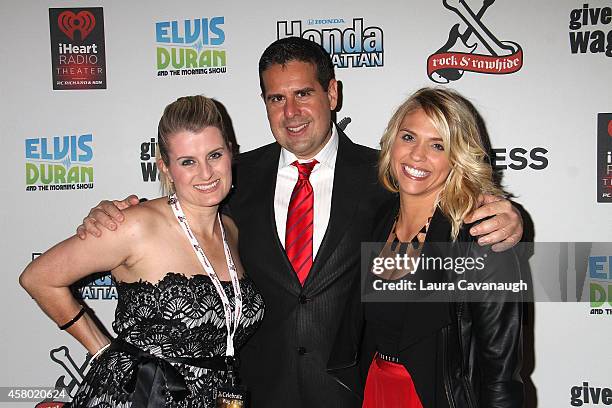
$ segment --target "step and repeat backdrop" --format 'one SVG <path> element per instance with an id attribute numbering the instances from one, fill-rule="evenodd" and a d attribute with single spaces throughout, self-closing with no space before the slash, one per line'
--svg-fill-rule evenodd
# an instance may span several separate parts
<path id="1" fill-rule="evenodd" d="M 227 108 L 242 152 L 273 142 L 259 88 L 257 66 L 260 54 L 270 42 L 286 36 L 301 36 L 322 44 L 332 56 L 342 88 L 342 105 L 336 116 L 352 140 L 375 148 L 392 112 L 410 93 L 423 86 L 453 87 L 471 100 L 484 118 L 493 149 L 492 162 L 503 174 L 503 185 L 524 209 L 527 229 L 536 242 L 571 242 L 542 264 L 532 265 L 533 274 L 565 271 L 554 278 L 565 302 L 537 302 L 527 320 L 525 374 L 531 407 L 607 406 L 612 404 L 612 271 L 612 253 L 599 243 L 612 242 L 612 1 L 578 0 L 540 1 L 479 0 L 327 1 L 292 2 L 110 1 L 2 1 L 0 8 L 3 64 L 0 69 L 0 126 L 2 141 L 2 260 L 5 266 L 0 276 L 2 325 L 0 337 L 0 388 L 15 389 L 62 386 L 68 395 L 25 400 L 15 393 L 1 398 L 0 406 L 60 407 L 77 388 L 89 366 L 85 349 L 52 323 L 18 284 L 18 277 L 26 264 L 58 241 L 71 235 L 91 207 L 103 199 L 120 199 L 130 194 L 151 198 L 159 195 L 158 172 L 155 161 L 157 123 L 165 106 L 181 95 L 203 94 L 217 99 Z M 117 294 L 108 274 L 102 274 L 80 284 L 74 293 L 86 301 L 110 331 Z M 586 285 L 585 278 L 597 279 Z"/>

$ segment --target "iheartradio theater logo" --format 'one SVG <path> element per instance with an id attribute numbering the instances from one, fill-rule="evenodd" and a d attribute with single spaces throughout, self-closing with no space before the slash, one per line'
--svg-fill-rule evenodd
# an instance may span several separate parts
<path id="1" fill-rule="evenodd" d="M 600 203 L 608 203 L 612 202 L 612 113 L 598 113 L 598 130 L 597 149 L 598 153 L 597 160 L 597 170 L 598 174 L 597 191 L 597 201 Z"/>
<path id="2" fill-rule="evenodd" d="M 53 85 L 53 90 L 106 89 L 106 75 L 104 29 L 103 10 L 100 6 L 92 8 L 49 8 Z"/>
<path id="3" fill-rule="evenodd" d="M 448 83 L 460 79 L 466 71 L 488 74 L 509 74 L 519 71 L 523 64 L 523 52 L 520 45 L 511 41 L 500 41 L 494 34 L 493 28 L 484 24 L 483 17 L 488 9 L 493 4 L 495 0 L 485 0 L 475 12 L 465 0 L 443 0 L 444 7 L 457 15 L 461 21 L 451 27 L 446 43 L 427 59 L 427 73 L 429 78 L 436 83 Z"/>

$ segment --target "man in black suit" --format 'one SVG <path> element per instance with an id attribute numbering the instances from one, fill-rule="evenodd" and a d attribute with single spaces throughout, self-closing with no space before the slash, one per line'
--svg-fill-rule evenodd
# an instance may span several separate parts
<path id="1" fill-rule="evenodd" d="M 377 208 L 390 196 L 378 184 L 376 175 L 377 151 L 354 143 L 332 123 L 331 116 L 338 103 L 338 88 L 329 54 L 316 43 L 295 36 L 275 41 L 265 50 L 259 62 L 260 84 L 270 126 L 276 142 L 239 156 L 236 164 L 235 189 L 229 201 L 230 211 L 240 230 L 240 253 L 244 267 L 264 296 L 266 311 L 262 325 L 241 351 L 241 373 L 252 394 L 252 406 L 256 408 L 293 407 L 360 407 L 360 397 L 325 371 L 348 297 L 358 281 L 360 262 L 360 243 L 369 241 Z M 287 214 L 292 212 L 294 189 L 307 179 L 313 203 L 308 213 L 311 219 L 307 229 L 307 268 L 287 256 L 290 236 L 296 233 Z M 493 242 L 516 243 L 523 232 L 519 215 L 506 200 L 491 202 L 479 210 L 478 218 L 498 213 L 497 217 L 482 225 L 480 233 L 495 231 L 487 237 Z M 113 203 L 107 201 L 94 208 L 84 222 L 88 230 L 97 234 L 96 222 L 106 226 L 122 218 Z M 304 176 L 297 165 L 311 163 L 310 175 Z M 134 203 L 132 197 L 116 204 L 121 208 Z M 83 225 L 78 234 L 84 234 Z"/>
<path id="2" fill-rule="evenodd" d="M 242 351 L 241 373 L 253 391 L 253 407 L 351 407 L 360 405 L 359 397 L 348 391 L 324 371 L 351 286 L 358 275 L 360 256 L 360 242 L 368 240 L 375 211 L 388 195 L 378 184 L 376 178 L 377 151 L 352 143 L 343 132 L 332 124 L 331 115 L 337 104 L 338 89 L 329 55 L 318 44 L 299 38 L 288 38 L 274 43 L 264 51 L 259 64 L 261 90 L 271 128 L 277 142 L 240 155 L 236 168 L 236 189 L 230 201 L 231 212 L 240 230 L 241 237 L 240 252 L 249 274 L 262 292 L 267 306 L 264 322 Z M 296 161 L 302 162 L 317 161 L 310 176 L 314 194 L 313 263 L 302 285 L 285 251 L 287 216 L 291 193 L 298 179 L 298 170 L 292 163 Z"/>

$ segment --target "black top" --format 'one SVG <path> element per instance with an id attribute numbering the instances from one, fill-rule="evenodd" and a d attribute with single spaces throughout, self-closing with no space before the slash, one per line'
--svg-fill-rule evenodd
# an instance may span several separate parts
<path id="1" fill-rule="evenodd" d="M 400 351 L 400 341 L 402 333 L 402 329 L 405 318 L 402 313 L 403 309 L 398 308 L 398 304 L 389 302 L 368 302 L 365 311 L 365 318 L 368 329 L 372 334 L 377 351 L 385 355 L 397 357 Z M 379 255 L 380 256 L 392 257 L 397 254 L 402 255 L 407 255 L 416 258 L 420 255 L 426 236 L 431 217 L 418 233 L 412 238 L 410 242 L 401 242 L 396 234 L 397 220 L 396 216 L 394 224 L 387 243 Z M 381 279 L 385 282 L 397 282 L 399 276 L 406 272 L 401 270 L 393 272 L 387 279 Z"/>
<path id="2" fill-rule="evenodd" d="M 120 339 L 157 358 L 171 360 L 178 358 L 200 358 L 226 355 L 226 330 L 224 309 L 219 296 L 209 277 L 203 274 L 188 276 L 169 272 L 156 284 L 141 281 L 132 283 L 117 282 L 118 300 L 113 328 Z M 134 374 L 141 363 L 133 354 L 109 349 L 101 354 L 93 363 L 75 396 L 70 406 L 75 407 L 93 406 L 98 407 L 127 407 L 131 398 L 129 391 L 133 386 Z M 200 408 L 214 407 L 214 394 L 217 387 L 225 379 L 224 373 L 183 364 L 170 363 L 178 370 L 189 390 L 188 394 L 180 401 L 176 401 L 171 392 L 164 392 L 167 407 Z M 243 311 L 234 340 L 235 348 L 239 348 L 254 331 L 263 318 L 264 306 L 262 297 L 250 279 L 246 277 L 239 280 L 243 299 Z M 231 282 L 221 282 L 233 309 L 234 305 L 234 296 Z"/>

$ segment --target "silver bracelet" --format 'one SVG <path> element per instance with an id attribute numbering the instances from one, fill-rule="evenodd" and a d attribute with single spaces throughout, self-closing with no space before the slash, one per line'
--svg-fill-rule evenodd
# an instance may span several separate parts
<path id="1" fill-rule="evenodd" d="M 102 347 L 93 355 L 91 359 L 92 361 L 96 359 L 109 347 L 111 343 L 108 343 Z"/>

